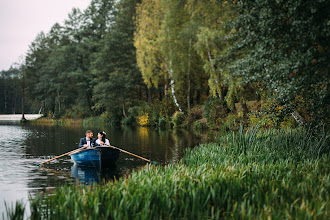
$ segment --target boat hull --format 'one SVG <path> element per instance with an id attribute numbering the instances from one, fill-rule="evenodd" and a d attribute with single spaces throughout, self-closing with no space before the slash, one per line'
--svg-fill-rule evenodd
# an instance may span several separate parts
<path id="1" fill-rule="evenodd" d="M 114 166 L 119 156 L 120 151 L 109 147 L 102 147 L 101 146 L 97 147 L 84 149 L 76 153 L 71 154 L 70 156 L 74 163 L 80 166 L 101 167 L 110 167 Z"/>

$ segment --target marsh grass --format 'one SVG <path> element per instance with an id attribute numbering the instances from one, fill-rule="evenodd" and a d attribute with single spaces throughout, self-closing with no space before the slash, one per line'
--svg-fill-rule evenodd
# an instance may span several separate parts
<path id="1" fill-rule="evenodd" d="M 2 218 L 5 219 L 15 220 L 18 219 L 24 219 L 25 209 L 25 205 L 23 201 L 16 201 L 15 205 L 10 205 L 5 202 L 5 207 L 7 216 L 6 217 L 3 213 Z"/>
<path id="2" fill-rule="evenodd" d="M 185 156 L 179 164 L 163 166 L 148 165 L 143 169 L 135 171 L 128 177 L 100 185 L 86 186 L 66 186 L 58 188 L 50 195 L 31 199 L 31 219 L 220 219 L 224 218 L 237 219 L 329 219 L 330 215 L 329 193 L 330 189 L 329 146 L 329 134 L 299 130 L 267 130 L 251 129 L 245 132 L 242 126 L 238 133 L 230 133 L 221 137 L 217 143 L 201 145 L 193 149 L 188 149 Z"/>

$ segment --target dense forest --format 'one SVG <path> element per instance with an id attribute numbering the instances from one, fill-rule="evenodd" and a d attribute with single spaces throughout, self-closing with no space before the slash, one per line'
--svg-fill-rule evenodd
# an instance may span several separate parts
<path id="1" fill-rule="evenodd" d="M 295 123 L 291 115 L 302 123 L 318 124 L 322 123 L 329 124 L 329 68 L 330 2 L 322 0 L 231 1 L 211 0 L 206 1 L 186 0 L 93 0 L 85 11 L 73 9 L 64 24 L 55 23 L 48 33 L 40 33 L 31 44 L 22 64 L 0 72 L 1 100 L 0 113 L 17 113 L 21 111 L 21 101 L 24 88 L 27 112 L 36 113 L 40 110 L 48 117 L 83 118 L 99 116 L 113 123 L 160 125 L 173 121 L 178 125 L 185 123 L 196 126 L 218 127 L 226 121 L 235 120 L 252 124 L 257 121 L 267 126 L 281 126 Z"/>

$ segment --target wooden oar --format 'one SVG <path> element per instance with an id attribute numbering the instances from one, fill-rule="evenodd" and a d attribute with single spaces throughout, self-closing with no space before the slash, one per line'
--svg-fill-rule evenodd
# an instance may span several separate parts
<path id="1" fill-rule="evenodd" d="M 87 146 L 77 149 L 74 150 L 61 155 L 48 160 L 40 163 L 41 164 L 37 164 L 35 165 L 39 166 L 43 164 L 59 158 L 72 153 L 75 153 L 83 149 L 89 147 Z"/>
<path id="2" fill-rule="evenodd" d="M 116 149 L 122 152 L 136 157 L 146 161 L 150 163 L 157 164 L 159 164 L 159 162 L 152 161 L 150 160 L 137 155 L 124 150 L 117 147 L 111 146 L 110 146 L 111 148 Z M 107 146 L 109 146 L 108 144 Z"/>

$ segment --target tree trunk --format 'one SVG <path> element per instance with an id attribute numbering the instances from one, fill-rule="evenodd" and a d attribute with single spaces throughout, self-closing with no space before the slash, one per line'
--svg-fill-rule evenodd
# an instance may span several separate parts
<path id="1" fill-rule="evenodd" d="M 190 99 L 191 83 L 190 77 L 191 57 L 191 47 L 192 39 L 190 39 L 189 44 L 188 59 L 189 57 L 188 62 L 188 71 L 187 75 L 188 79 L 187 97 L 187 101 L 188 113 L 190 113 L 191 109 L 190 103 Z"/>
<path id="2" fill-rule="evenodd" d="M 166 64 L 165 62 L 165 67 L 169 73 L 171 79 L 170 83 L 172 96 L 176 105 L 181 113 L 184 114 L 183 110 L 182 110 L 181 106 L 178 102 L 175 92 L 175 82 L 173 76 L 173 71 L 171 67 L 170 70 Z"/>
<path id="3" fill-rule="evenodd" d="M 146 88 L 148 89 L 148 103 L 151 104 L 152 104 L 152 98 L 151 89 L 150 88 Z"/>
<path id="4" fill-rule="evenodd" d="M 4 94 L 5 94 L 4 100 L 4 104 L 5 114 L 7 114 L 7 92 L 6 89 Z"/>
<path id="5" fill-rule="evenodd" d="M 170 58 L 169 61 L 169 66 L 168 68 L 167 62 L 164 62 L 165 67 L 167 70 L 169 74 L 171 80 L 170 83 L 172 96 L 174 100 L 175 104 L 178 108 L 181 113 L 184 114 L 184 113 L 181 106 L 178 102 L 175 92 L 175 82 L 174 78 L 173 73 L 172 58 Z M 168 46 L 170 49 L 171 51 L 171 45 L 168 45 Z M 167 30 L 169 34 L 169 27 Z M 170 40 L 171 42 L 171 39 Z"/>
<path id="6" fill-rule="evenodd" d="M 125 100 L 123 96 L 122 98 L 122 109 L 123 115 L 126 119 L 127 117 L 125 107 Z"/>
<path id="7" fill-rule="evenodd" d="M 60 94 L 58 91 L 58 111 L 60 114 L 61 110 L 61 103 L 60 98 Z"/>
<path id="8" fill-rule="evenodd" d="M 248 112 L 248 108 L 247 107 L 246 102 L 240 101 L 240 103 L 243 113 L 244 118 L 246 116 Z"/>
<path id="9" fill-rule="evenodd" d="M 168 93 L 169 95 L 168 89 L 169 89 L 168 74 L 165 74 L 165 86 L 164 90 L 165 102 L 165 107 L 166 105 L 165 110 L 165 114 L 167 115 L 165 115 L 167 118 L 168 114 L 168 102 L 169 100 L 168 95 L 169 97 Z"/>
<path id="10" fill-rule="evenodd" d="M 298 112 L 294 111 L 290 114 L 294 117 L 294 118 L 301 126 L 305 126 L 306 124 L 304 120 L 299 114 Z"/>
<path id="11" fill-rule="evenodd" d="M 21 122 L 25 122 L 26 121 L 24 113 L 24 102 L 25 90 L 25 86 L 24 75 L 23 73 L 22 82 L 22 117 Z"/>
<path id="12" fill-rule="evenodd" d="M 13 114 L 17 113 L 16 112 L 16 101 L 17 103 L 16 99 L 17 99 L 16 95 L 15 95 L 13 103 Z"/>

